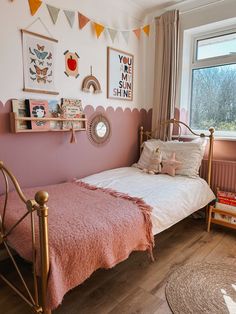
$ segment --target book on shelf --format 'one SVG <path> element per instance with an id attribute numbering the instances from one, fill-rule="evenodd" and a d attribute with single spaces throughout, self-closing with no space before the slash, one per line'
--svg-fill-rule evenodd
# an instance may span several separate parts
<path id="1" fill-rule="evenodd" d="M 12 112 L 14 112 L 15 113 L 17 117 L 30 117 L 29 107 L 28 106 L 25 102 L 25 100 L 12 99 Z M 24 121 L 18 120 L 16 125 L 17 129 L 22 130 L 29 129 L 31 128 L 31 124 L 30 121 Z"/>
<path id="2" fill-rule="evenodd" d="M 225 215 L 217 213 L 214 213 L 214 217 L 215 219 L 227 222 L 227 223 L 236 224 L 236 217 L 228 216 L 230 215 Z"/>
<path id="3" fill-rule="evenodd" d="M 26 99 L 26 103 L 29 107 L 30 112 L 30 116 L 33 118 L 45 118 L 50 116 L 49 113 L 49 108 L 48 101 L 44 100 L 38 100 Z M 31 121 L 31 129 L 33 130 L 42 131 L 49 130 L 50 128 L 50 121 L 47 121 L 37 120 L 35 121 Z"/>
<path id="4" fill-rule="evenodd" d="M 57 100 L 51 99 L 53 100 L 48 100 L 49 112 L 49 117 L 54 118 L 59 118 L 60 116 L 60 108 L 58 100 Z M 62 127 L 62 122 L 60 121 L 50 121 L 50 129 L 61 129 Z"/>
<path id="5" fill-rule="evenodd" d="M 216 208 L 220 210 L 229 212 L 229 214 L 226 214 L 214 213 L 214 218 L 218 220 L 226 222 L 232 224 L 236 224 L 236 217 L 231 216 L 230 213 L 235 214 L 236 214 L 236 201 L 235 196 L 236 194 L 231 192 L 217 191 L 217 197 L 215 205 L 215 209 Z"/>
<path id="6" fill-rule="evenodd" d="M 217 193 L 217 197 L 225 199 L 234 200 L 236 201 L 236 192 L 229 192 L 218 190 Z"/>
<path id="7" fill-rule="evenodd" d="M 225 204 L 217 202 L 216 201 L 215 206 L 216 208 L 222 210 L 223 210 L 234 213 L 236 214 L 236 206 Z"/>
<path id="8" fill-rule="evenodd" d="M 217 202 L 220 203 L 233 206 L 236 206 L 236 193 L 234 192 L 229 192 L 218 190 L 217 193 Z"/>
<path id="9" fill-rule="evenodd" d="M 61 107 L 62 113 L 64 118 L 72 119 L 77 118 L 81 118 L 84 116 L 82 104 L 81 100 L 77 99 L 73 99 L 63 98 Z M 83 122 L 81 121 L 75 121 L 77 122 L 70 121 L 66 121 L 64 122 L 63 123 L 63 129 L 72 129 L 72 127 L 75 129 L 79 129 L 83 127 Z"/>
<path id="10" fill-rule="evenodd" d="M 218 203 L 226 204 L 227 205 L 236 206 L 236 200 L 224 198 L 219 198 L 221 197 L 217 198 Z"/>

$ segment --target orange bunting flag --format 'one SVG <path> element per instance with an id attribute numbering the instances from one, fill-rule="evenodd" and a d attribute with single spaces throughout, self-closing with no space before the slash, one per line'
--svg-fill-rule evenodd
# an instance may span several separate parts
<path id="1" fill-rule="evenodd" d="M 147 36 L 149 36 L 150 32 L 150 25 L 145 25 L 142 29 Z"/>
<path id="2" fill-rule="evenodd" d="M 134 32 L 134 33 L 138 39 L 140 39 L 141 31 L 140 29 L 136 29 L 132 31 Z"/>
<path id="3" fill-rule="evenodd" d="M 79 28 L 82 29 L 85 27 L 90 20 L 89 18 L 80 13 L 78 13 L 79 24 Z"/>
<path id="4" fill-rule="evenodd" d="M 42 3 L 42 1 L 38 0 L 28 0 L 31 13 L 32 16 L 35 14 L 41 5 Z"/>
<path id="5" fill-rule="evenodd" d="M 96 34 L 97 38 L 99 38 L 101 34 L 104 30 L 105 27 L 102 25 L 94 22 L 94 27 Z"/>

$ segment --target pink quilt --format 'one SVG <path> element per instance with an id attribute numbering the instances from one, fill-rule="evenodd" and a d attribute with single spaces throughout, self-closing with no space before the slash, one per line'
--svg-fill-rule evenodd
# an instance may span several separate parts
<path id="1" fill-rule="evenodd" d="M 106 189 L 97 188 L 81 182 L 73 182 L 43 187 L 49 194 L 49 217 L 48 221 L 49 227 L 49 244 L 50 266 L 47 301 L 48 309 L 54 309 L 61 303 L 66 292 L 85 281 L 94 271 L 100 268 L 110 268 L 127 258 L 132 251 L 139 250 L 143 251 L 147 250 L 152 251 L 153 243 L 152 228 L 150 216 L 151 208 L 140 199 L 131 197 Z M 27 217 L 14 231 L 8 239 L 11 246 L 26 260 L 31 260 L 31 245 L 30 222 Z M 6 226 L 11 226 L 26 210 L 16 193 L 12 192 L 9 196 L 8 210 L 6 217 Z M 28 199 L 34 199 L 34 193 L 42 188 L 25 189 L 24 193 Z M 39 268 L 39 249 L 36 262 Z M 3 203 L 1 196 L 0 200 L 1 208 Z M 36 228 L 37 237 L 38 239 L 38 228 Z"/>

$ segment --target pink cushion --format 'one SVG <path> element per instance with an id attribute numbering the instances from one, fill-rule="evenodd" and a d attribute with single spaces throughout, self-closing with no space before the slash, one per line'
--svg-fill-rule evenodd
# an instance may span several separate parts
<path id="1" fill-rule="evenodd" d="M 176 172 L 176 170 L 180 167 L 182 163 L 176 160 L 176 154 L 177 153 L 173 152 L 170 158 L 165 160 L 162 160 L 162 168 L 161 173 L 166 174 L 173 176 L 175 176 Z"/>

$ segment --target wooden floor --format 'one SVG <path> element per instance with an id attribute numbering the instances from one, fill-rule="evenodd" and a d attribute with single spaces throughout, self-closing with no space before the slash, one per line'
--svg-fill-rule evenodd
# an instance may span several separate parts
<path id="1" fill-rule="evenodd" d="M 156 260 L 153 264 L 149 262 L 145 253 L 139 252 L 133 253 L 129 259 L 110 270 L 101 270 L 92 275 L 86 282 L 68 293 L 65 297 L 62 305 L 52 313 L 59 314 L 104 314 L 108 313 L 113 314 L 123 313 L 132 314 L 136 313 L 151 314 L 167 314 L 171 313 L 165 298 L 165 287 L 166 281 L 171 273 L 180 266 L 185 264 L 199 261 L 222 262 L 236 265 L 236 231 L 224 228 L 214 227 L 209 235 L 205 230 L 204 220 L 195 220 L 188 218 L 166 231 L 156 236 L 155 240 L 156 246 L 154 252 Z M 11 290 L 0 283 L 0 312 L 6 314 L 25 314 L 32 312 Z M 8 266 L 7 271 L 11 278 L 13 274 L 12 271 Z M 29 274 L 28 267 L 23 265 L 24 271 Z M 6 266 L 0 264 L 1 268 Z"/>

